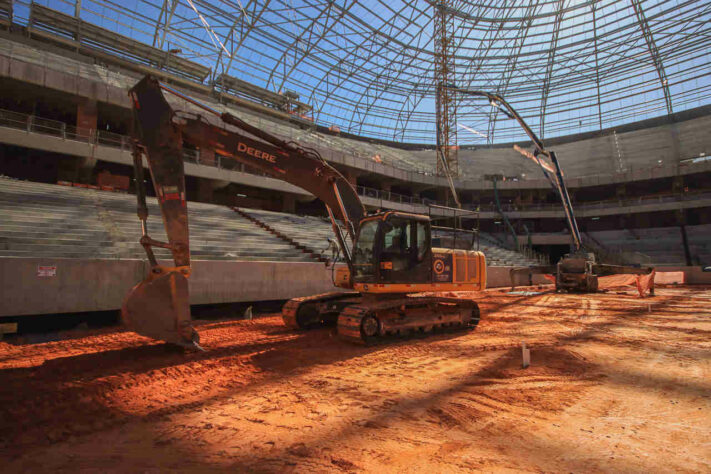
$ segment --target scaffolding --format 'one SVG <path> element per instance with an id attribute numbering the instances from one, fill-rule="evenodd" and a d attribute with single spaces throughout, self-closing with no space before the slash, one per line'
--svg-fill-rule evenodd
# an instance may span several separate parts
<path id="1" fill-rule="evenodd" d="M 458 177 L 459 173 L 457 138 L 456 99 L 456 92 L 452 91 L 455 86 L 455 59 L 456 47 L 454 29 L 454 18 L 449 0 L 437 2 L 434 6 L 434 79 L 436 94 L 435 100 L 436 106 L 436 141 L 437 155 L 436 168 L 438 176 Z"/>

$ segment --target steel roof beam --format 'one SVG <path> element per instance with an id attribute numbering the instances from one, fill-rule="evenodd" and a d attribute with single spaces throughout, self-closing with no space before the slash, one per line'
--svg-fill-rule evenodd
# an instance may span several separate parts
<path id="1" fill-rule="evenodd" d="M 541 104 L 540 109 L 540 134 L 541 138 L 545 138 L 545 115 L 552 76 L 553 74 L 555 54 L 563 15 L 563 11 L 565 0 L 560 0 L 558 5 L 557 14 L 555 18 L 550 47 L 548 51 L 548 56 L 546 70 L 543 83 Z"/>
<path id="2" fill-rule="evenodd" d="M 641 4 L 639 0 L 631 0 L 638 22 L 639 27 L 643 34 L 645 40 L 652 60 L 660 80 L 662 90 L 664 95 L 667 112 L 669 114 L 673 114 L 672 100 L 667 78 L 661 58 L 652 33 L 646 18 Z"/>

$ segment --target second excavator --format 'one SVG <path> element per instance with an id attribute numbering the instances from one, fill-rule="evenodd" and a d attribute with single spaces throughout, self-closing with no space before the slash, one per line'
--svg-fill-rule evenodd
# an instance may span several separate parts
<path id="1" fill-rule="evenodd" d="M 482 91 L 453 88 L 457 92 L 464 95 L 486 98 L 495 107 L 510 119 L 516 120 L 530 139 L 534 147 L 533 154 L 515 144 L 514 149 L 537 164 L 557 195 L 561 202 L 565 220 L 570 231 L 572 252 L 566 255 L 555 265 L 524 267 L 515 267 L 510 270 L 512 289 L 515 285 L 516 277 L 520 275 L 528 275 L 528 285 L 532 284 L 532 274 L 554 274 L 556 291 L 585 292 L 597 292 L 599 277 L 619 274 L 648 275 L 653 274 L 654 268 L 597 263 L 595 254 L 584 247 L 573 208 L 558 159 L 554 151 L 546 149 L 542 141 L 512 106 L 499 94 Z M 651 281 L 651 294 L 653 294 L 653 277 Z"/>
<path id="2" fill-rule="evenodd" d="M 217 111 L 147 76 L 131 89 L 136 128 L 134 154 L 139 218 L 142 223 L 143 235 L 141 241 L 151 265 L 150 275 L 129 292 L 122 309 L 122 319 L 129 328 L 142 335 L 185 346 L 198 345 L 199 335 L 192 326 L 187 281 L 191 273 L 187 207 L 183 161 L 183 144 L 213 151 L 222 158 L 243 163 L 261 172 L 305 189 L 323 201 L 346 265 L 336 268 L 334 283 L 341 291 L 292 299 L 283 306 L 283 318 L 286 325 L 295 329 L 335 323 L 340 338 L 357 343 L 367 343 L 398 335 L 429 332 L 442 327 L 472 328 L 479 322 L 479 307 L 473 300 L 439 296 L 434 292 L 484 290 L 486 283 L 486 262 L 483 253 L 474 250 L 431 248 L 432 226 L 430 216 L 391 211 L 367 214 L 352 185 L 314 150 L 289 142 L 251 125 L 229 113 Z M 143 175 L 142 155 L 146 156 L 169 242 L 158 242 L 147 235 L 147 211 Z M 163 91 L 185 100 L 201 112 L 175 111 L 164 96 Z M 175 266 L 163 266 L 155 258 L 151 247 L 168 248 L 172 254 Z"/>

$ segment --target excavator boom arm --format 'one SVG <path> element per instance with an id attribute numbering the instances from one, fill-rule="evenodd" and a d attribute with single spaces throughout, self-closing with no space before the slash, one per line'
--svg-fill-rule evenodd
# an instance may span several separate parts
<path id="1" fill-rule="evenodd" d="M 359 223 L 366 212 L 357 194 L 344 176 L 322 159 L 317 152 L 283 140 L 228 113 L 221 113 L 174 90 L 150 76 L 146 76 L 130 90 L 134 112 L 135 135 L 134 166 L 142 167 L 141 153 L 146 155 L 168 238 L 168 243 L 155 241 L 147 235 L 144 180 L 137 180 L 138 215 L 142 222 L 143 235 L 141 240 L 152 266 L 150 275 L 130 291 L 122 308 L 122 319 L 127 326 L 138 333 L 156 339 L 184 345 L 197 345 L 198 337 L 191 325 L 187 278 L 190 274 L 190 254 L 183 154 L 183 140 L 198 148 L 212 150 L 221 157 L 235 160 L 308 191 L 325 203 L 338 242 L 352 274 L 350 251 L 336 219 L 342 221 L 354 245 Z M 217 126 L 200 115 L 174 111 L 162 91 L 173 94 L 220 118 L 223 123 Z M 175 266 L 170 268 L 157 263 L 152 251 L 153 245 L 171 250 Z M 226 123 L 250 135 L 228 129 Z"/>
<path id="2" fill-rule="evenodd" d="M 279 179 L 304 189 L 323 201 L 346 226 L 353 240 L 359 223 L 366 212 L 356 192 L 344 176 L 320 157 L 316 151 L 304 148 L 292 142 L 287 142 L 228 113 L 221 113 L 162 84 L 148 75 L 131 90 L 135 107 L 147 102 L 161 112 L 162 117 L 168 116 L 172 118 L 170 127 L 165 120 L 146 119 L 139 114 L 139 124 L 144 142 L 169 134 L 168 130 L 178 130 L 182 139 L 201 149 L 209 149 L 223 157 L 231 158 Z M 191 102 L 226 123 L 257 137 L 253 138 L 214 124 L 195 114 L 191 117 L 175 113 L 163 94 L 163 90 Z"/>
<path id="3" fill-rule="evenodd" d="M 482 97 L 486 98 L 509 118 L 516 120 L 533 143 L 535 147 L 535 152 L 531 154 L 517 146 L 513 147 L 525 156 L 530 158 L 540 166 L 543 173 L 560 197 L 566 219 L 576 251 L 582 249 L 582 241 L 572 205 L 558 160 L 554 152 L 546 150 L 543 143 L 519 114 L 501 95 L 484 91 L 471 90 L 454 87 L 453 90 L 466 95 Z M 539 158 L 539 154 L 551 159 L 550 164 Z"/>

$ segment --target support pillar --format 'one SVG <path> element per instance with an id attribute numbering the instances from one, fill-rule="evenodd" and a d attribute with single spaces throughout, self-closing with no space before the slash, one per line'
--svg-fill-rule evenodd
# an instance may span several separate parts
<path id="1" fill-rule="evenodd" d="M 199 159 L 200 163 L 206 165 L 215 166 L 216 162 L 214 150 L 210 149 L 199 149 Z"/>
<path id="2" fill-rule="evenodd" d="M 342 173 L 343 175 L 350 184 L 355 188 L 357 185 L 357 180 L 359 173 L 351 169 L 345 169 Z"/>
<path id="3" fill-rule="evenodd" d="M 98 117 L 98 110 L 97 101 L 86 99 L 84 100 L 80 100 L 77 106 L 77 121 L 76 125 L 77 129 L 77 134 L 83 137 L 93 136 L 96 132 Z"/>
<path id="4" fill-rule="evenodd" d="M 682 175 L 676 175 L 678 176 L 674 176 L 672 183 L 672 192 L 676 194 L 683 193 L 685 185 L 684 184 L 684 176 Z"/>
<path id="5" fill-rule="evenodd" d="M 451 195 L 449 190 L 445 188 L 441 188 L 437 187 L 435 193 L 436 191 L 436 199 L 439 203 L 444 205 L 448 205 L 449 200 L 450 196 Z"/>
<path id="6" fill-rule="evenodd" d="M 284 193 L 282 199 L 282 208 L 281 212 L 289 213 L 294 214 L 296 213 L 296 199 L 294 195 L 288 193 Z"/>
<path id="7" fill-rule="evenodd" d="M 95 143 L 98 115 L 98 111 L 97 100 L 81 99 L 77 105 L 77 124 L 76 122 L 77 136 L 82 140 L 84 140 L 91 144 Z M 96 164 L 96 158 L 92 154 L 81 158 L 77 163 L 76 177 L 73 181 L 85 183 L 89 183 L 92 177 L 93 170 Z"/>
<path id="8" fill-rule="evenodd" d="M 197 200 L 201 202 L 213 202 L 214 198 L 214 188 L 213 184 L 211 180 L 205 179 L 198 179 L 197 184 Z"/>

